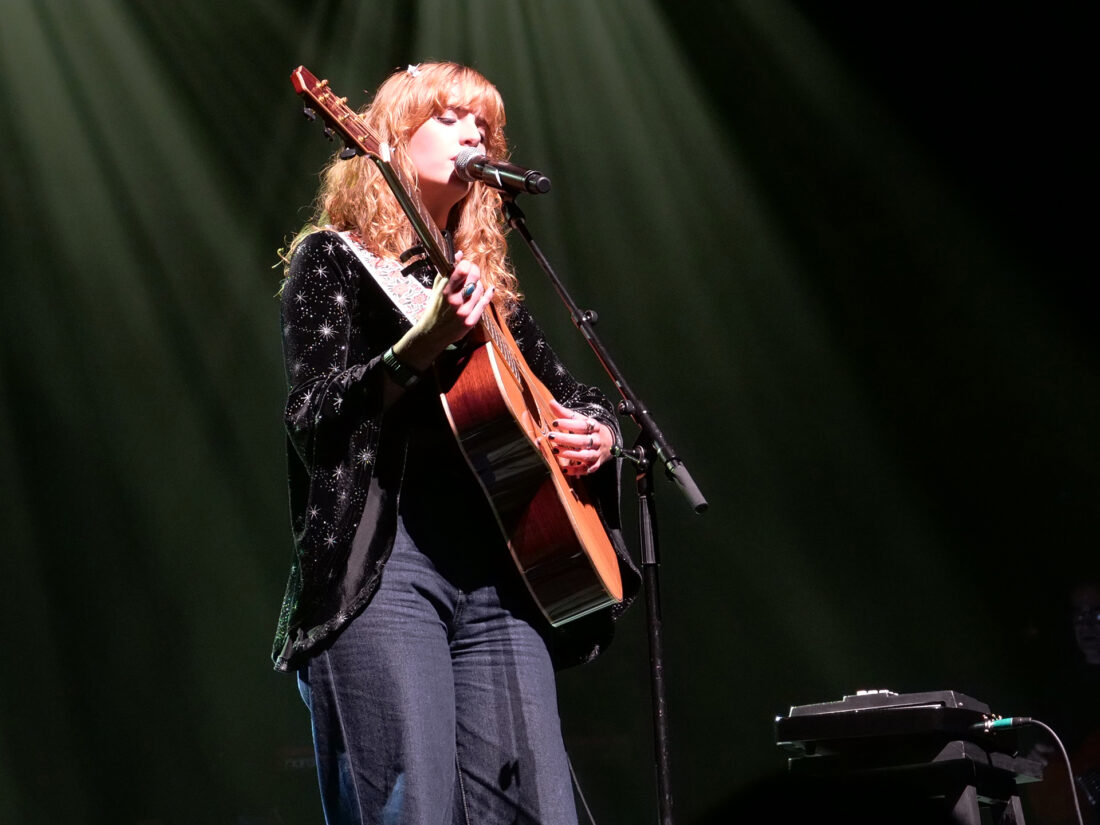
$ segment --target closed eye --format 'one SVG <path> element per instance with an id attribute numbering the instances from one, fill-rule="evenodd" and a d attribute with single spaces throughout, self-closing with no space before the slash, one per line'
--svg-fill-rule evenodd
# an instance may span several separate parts
<path id="1" fill-rule="evenodd" d="M 442 124 L 450 126 L 457 124 L 459 120 L 470 114 L 469 110 L 462 108 L 458 109 L 448 109 L 436 116 L 435 119 Z M 479 135 L 480 143 L 483 144 L 487 141 L 487 131 L 485 122 L 478 117 L 476 123 Z"/>

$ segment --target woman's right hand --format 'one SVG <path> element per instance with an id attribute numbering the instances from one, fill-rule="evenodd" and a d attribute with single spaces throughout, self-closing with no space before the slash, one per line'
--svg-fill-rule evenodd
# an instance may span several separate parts
<path id="1" fill-rule="evenodd" d="M 493 287 L 485 287 L 480 278 L 480 270 L 477 265 L 465 259 L 461 251 L 455 254 L 455 266 L 449 276 L 437 276 L 428 308 L 417 322 L 393 347 L 395 356 L 403 363 L 420 372 L 427 370 L 446 347 L 462 339 L 476 326 L 494 293 Z"/>

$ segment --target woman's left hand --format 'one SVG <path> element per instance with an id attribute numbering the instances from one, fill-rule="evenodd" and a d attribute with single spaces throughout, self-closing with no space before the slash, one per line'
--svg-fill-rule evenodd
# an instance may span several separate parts
<path id="1" fill-rule="evenodd" d="M 552 400 L 551 404 L 557 418 L 551 422 L 551 431 L 548 436 L 559 464 L 566 475 L 580 476 L 592 474 L 610 458 L 614 440 L 613 432 L 598 420 L 569 409 Z"/>

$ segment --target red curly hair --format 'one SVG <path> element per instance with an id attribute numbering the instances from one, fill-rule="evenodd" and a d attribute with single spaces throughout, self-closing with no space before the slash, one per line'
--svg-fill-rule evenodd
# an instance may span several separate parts
<path id="1" fill-rule="evenodd" d="M 504 134 L 505 112 L 499 91 L 477 70 L 451 62 L 438 62 L 396 71 L 380 85 L 372 101 L 359 112 L 374 137 L 391 148 L 390 163 L 416 194 L 418 176 L 406 149 L 411 135 L 430 118 L 442 114 L 447 108 L 460 108 L 475 112 L 485 122 L 484 152 L 491 157 L 505 159 L 509 151 Z M 371 251 L 382 257 L 395 258 L 418 241 L 408 219 L 373 161 L 364 155 L 343 161 L 334 156 L 322 174 L 322 182 L 316 201 L 314 219 L 296 237 L 294 247 L 308 234 L 327 225 L 342 231 L 356 231 Z M 453 233 L 454 248 L 480 267 L 482 280 L 496 288 L 494 302 L 502 311 L 521 297 L 515 275 L 507 259 L 506 224 L 502 215 L 500 194 L 489 186 L 473 185 L 467 195 L 451 210 L 448 227 Z"/>

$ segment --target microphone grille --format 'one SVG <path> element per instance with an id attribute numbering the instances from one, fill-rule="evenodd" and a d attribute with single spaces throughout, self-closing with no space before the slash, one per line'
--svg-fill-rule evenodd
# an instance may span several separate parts
<path id="1" fill-rule="evenodd" d="M 470 174 L 467 168 L 472 160 L 478 157 L 482 154 L 475 149 L 470 147 L 466 147 L 459 152 L 455 160 L 455 166 L 456 172 L 460 178 L 468 182 L 474 182 L 475 180 Z"/>

